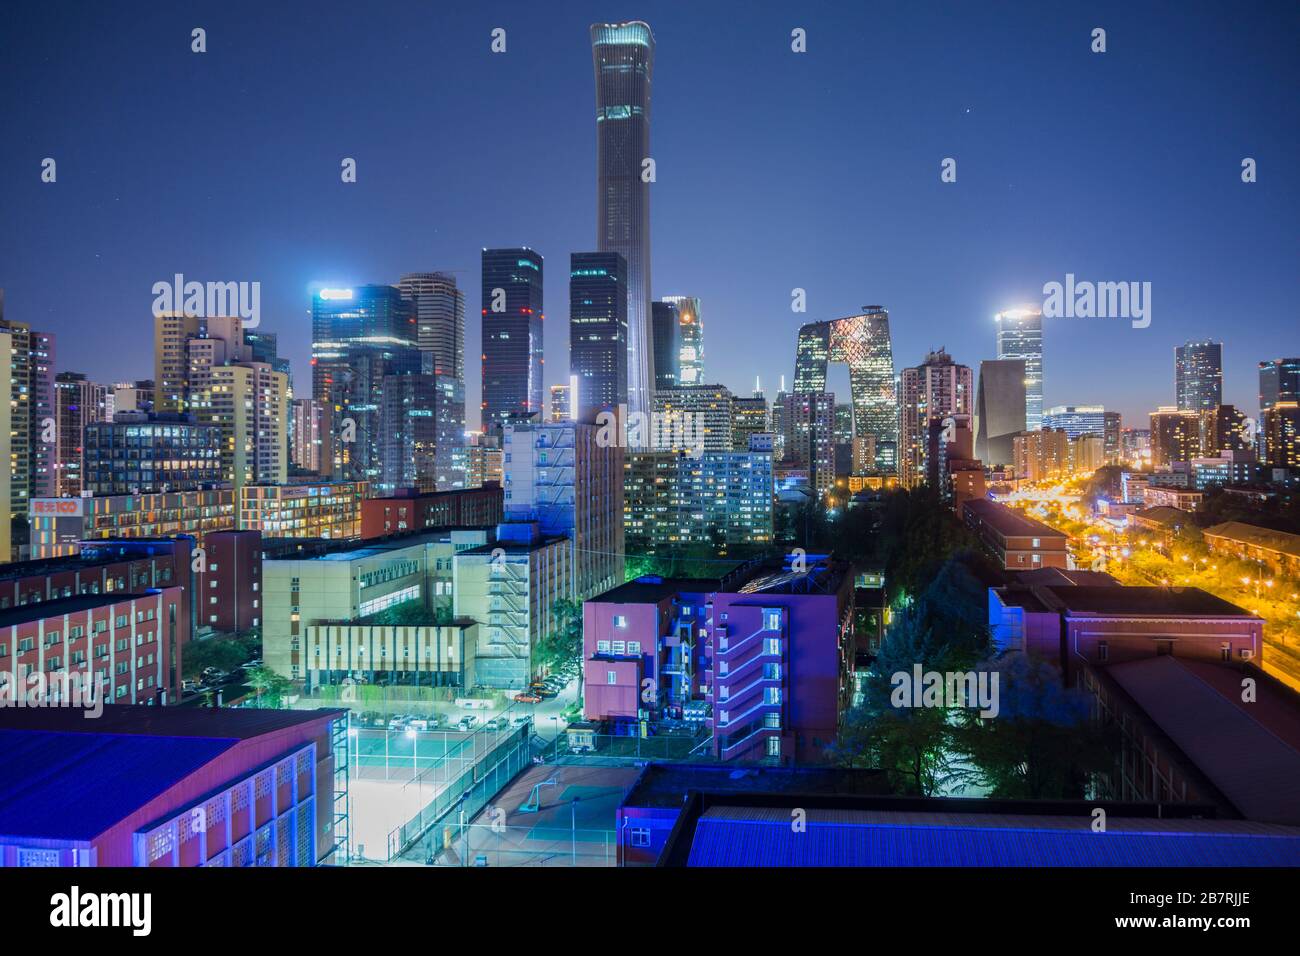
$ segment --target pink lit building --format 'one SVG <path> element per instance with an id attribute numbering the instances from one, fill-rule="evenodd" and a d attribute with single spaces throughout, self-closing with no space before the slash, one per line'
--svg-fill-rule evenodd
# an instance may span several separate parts
<path id="1" fill-rule="evenodd" d="M 639 578 L 587 601 L 584 608 L 585 717 L 607 723 L 615 733 L 647 733 L 659 721 L 698 721 L 711 731 L 710 752 L 719 761 L 814 761 L 835 738 L 842 715 L 851 701 L 854 646 L 853 621 L 853 580 L 847 564 L 809 555 L 805 569 L 782 566 L 745 568 L 722 580 Z"/>

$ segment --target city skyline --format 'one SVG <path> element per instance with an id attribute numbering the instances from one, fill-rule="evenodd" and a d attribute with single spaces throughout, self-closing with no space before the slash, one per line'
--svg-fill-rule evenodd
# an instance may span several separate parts
<path id="1" fill-rule="evenodd" d="M 1016 73 L 961 53 L 955 62 L 970 68 L 959 93 L 945 87 L 957 64 L 926 80 L 910 114 L 871 100 L 896 138 L 924 122 L 923 144 L 885 151 L 888 161 L 814 150 L 812 138 L 829 129 L 850 149 L 863 134 L 832 116 L 874 90 L 868 82 L 838 76 L 832 63 L 848 35 L 875 29 L 903 46 L 920 25 L 900 14 L 879 21 L 848 13 L 844 21 L 762 7 L 734 25 L 737 44 L 708 61 L 682 13 L 652 2 L 636 13 L 656 30 L 657 66 L 654 299 L 689 288 L 708 312 L 706 378 L 740 391 L 789 373 L 798 326 L 853 313 L 863 301 L 879 301 L 892 313 L 896 365 L 910 366 L 939 344 L 971 367 L 996 355 L 992 316 L 1000 310 L 1041 304 L 1040 286 L 1068 274 L 1151 278 L 1155 320 L 1146 330 L 1113 319 L 1045 319 L 1045 405 L 1104 403 L 1132 423 L 1174 398 L 1168 366 L 1175 345 L 1208 338 L 1224 341 L 1224 401 L 1256 410 L 1257 362 L 1292 353 L 1284 338 L 1296 281 L 1285 259 L 1286 229 L 1297 208 L 1295 189 L 1269 170 L 1267 156 L 1294 146 L 1293 103 L 1273 103 L 1261 69 L 1242 77 L 1244 106 L 1216 113 L 1220 134 L 1213 149 L 1160 168 L 1142 154 L 1185 142 L 1194 123 L 1169 119 L 1145 131 L 1126 115 L 1109 135 L 1142 142 L 1148 149 L 1105 152 L 1085 138 L 1047 163 L 1007 163 L 995 149 L 1009 122 L 1034 119 L 1046 138 L 1063 135 L 1062 118 L 1034 112 L 1047 93 L 1000 94 Z M 135 120 L 63 144 L 23 102 L 10 103 L 25 146 L 5 158 L 16 222 L 31 222 L 30 237 L 6 228 L 0 244 L 8 317 L 60 335 L 59 369 L 110 382 L 149 376 L 148 352 L 108 347 L 149 333 L 148 287 L 176 271 L 209 280 L 252 279 L 264 284 L 263 329 L 277 333 L 301 395 L 311 334 L 306 314 L 314 288 L 395 282 L 408 271 L 452 272 L 466 296 L 468 352 L 481 340 L 475 261 L 479 248 L 527 245 L 552 258 L 590 249 L 592 163 L 590 25 L 618 19 L 594 4 L 543 17 L 522 6 L 503 6 L 508 51 L 491 60 L 487 22 L 454 10 L 439 24 L 438 64 L 472 64 L 485 89 L 455 92 L 454 114 L 486 132 L 506 93 L 543 55 L 557 73 L 528 87 L 539 100 L 518 133 L 546 145 L 522 160 L 487 157 L 473 170 L 446 149 L 418 169 L 374 143 L 334 121 L 286 151 L 269 110 L 240 113 L 276 150 L 218 162 L 190 154 L 204 127 L 176 101 L 161 110 L 188 165 L 140 154 Z M 1098 11 L 1113 36 L 1110 51 L 1096 56 L 1062 24 L 990 11 L 979 22 L 1029 44 L 1029 60 L 1049 59 L 1043 81 L 1054 92 L 1092 78 L 1078 97 L 1093 110 L 1112 104 L 1117 69 L 1137 107 L 1159 101 L 1163 74 L 1143 80 L 1141 50 L 1170 72 L 1210 39 L 1213 18 L 1161 36 L 1148 18 L 1116 9 Z M 260 80 L 216 14 L 204 73 L 192 77 L 187 25 L 169 53 L 166 22 L 144 23 L 122 43 L 149 47 L 165 72 L 190 85 L 189 110 L 244 107 Z M 760 129 L 757 107 L 742 105 L 716 130 L 692 87 L 713 84 L 752 50 L 775 76 L 754 76 L 754 98 L 790 113 L 784 140 Z M 84 56 L 87 78 L 106 68 L 102 52 L 74 37 L 56 50 L 43 40 L 5 52 L 21 76 L 51 57 Z M 551 284 L 545 385 L 567 382 L 567 289 Z M 905 224 L 974 216 L 1008 239 L 995 243 L 950 240 L 918 259 L 935 234 Z M 329 120 L 300 83 L 341 92 L 306 63 L 302 80 L 276 92 L 275 108 L 304 96 L 295 124 Z M 251 14 L 261 44 L 288 43 L 288 15 Z M 161 218 L 174 225 L 163 244 L 145 229 L 131 253 L 108 237 Z M 853 210 L 891 224 L 877 242 L 846 231 Z M 348 102 L 364 127 L 378 89 L 360 76 Z M 95 106 L 85 89 L 58 86 L 48 96 L 67 100 L 62 119 Z M 1262 35 L 1252 55 L 1294 74 L 1281 45 Z M 1057 233 L 1046 237 L 1037 224 L 1042 191 L 1051 190 Z M 758 218 L 745 192 L 756 188 L 789 216 Z M 1205 230 L 1177 200 L 1180 191 L 1204 193 Z M 1260 317 L 1222 334 L 1224 301 Z M 1102 221 L 1120 213 L 1149 222 L 1117 237 Z M 809 53 L 790 52 L 791 16 L 809 32 Z M 1260 161 L 1260 182 L 1240 183 L 1239 160 L 1249 154 Z M 379 238 L 360 249 L 338 228 L 353 222 Z M 49 154 L 60 159 L 57 183 L 40 183 L 39 161 Z M 358 160 L 358 182 L 339 183 L 338 162 L 348 155 Z M 480 398 L 473 368 L 466 370 L 469 428 Z M 754 137 L 741 162 L 725 140 L 743 129 Z M 25 12 L 14 35 L 43 33 L 41 14 Z M 428 202 L 411 202 L 441 180 L 463 185 Z M 376 36 L 399 41 L 384 13 L 370 11 Z M 939 182 L 940 159 L 958 158 L 958 182 Z M 1254 131 L 1228 156 L 1226 130 Z M 789 310 L 793 288 L 807 291 L 807 312 Z M 971 14 L 957 11 L 935 30 L 957 30 Z M 122 25 L 107 21 L 84 36 L 116 36 Z M 126 63 L 120 84 L 143 83 L 145 75 Z M 715 220 L 702 238 L 680 224 Z M 827 387 L 845 399 L 847 382 L 833 374 Z M 706 35 L 718 19 L 692 12 Z M 854 185 L 833 195 L 822 183 L 836 180 Z M 440 88 L 431 101 L 451 104 L 453 90 Z M 1080 356 L 1113 374 L 1102 382 Z M 86 287 L 66 293 L 74 269 Z M 1225 40 L 1225 61 L 1245 54 Z M 767 347 L 750 346 L 755 322 Z M 1080 189 L 1062 194 L 1058 184 L 1069 177 Z M 799 108 L 814 95 L 826 109 Z M 708 343 L 746 343 L 722 351 Z"/>

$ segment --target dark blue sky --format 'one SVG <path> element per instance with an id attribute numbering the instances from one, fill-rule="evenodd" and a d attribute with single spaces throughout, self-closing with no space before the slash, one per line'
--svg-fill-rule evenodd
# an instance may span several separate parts
<path id="1" fill-rule="evenodd" d="M 1297 262 L 1300 203 L 1299 5 L 1291 3 L 785 3 L 223 2 L 202 3 L 29 3 L 7 9 L 1 34 L 0 277 L 9 316 L 58 333 L 59 367 L 111 381 L 152 375 L 151 285 L 180 271 L 193 280 L 260 280 L 263 329 L 278 332 L 302 395 L 309 391 L 308 295 L 316 286 L 395 281 L 404 270 L 455 269 L 467 294 L 467 397 L 478 408 L 479 248 L 528 244 L 546 256 L 548 384 L 567 376 L 567 255 L 594 247 L 594 106 L 588 24 L 643 17 L 658 39 L 651 136 L 659 180 L 652 189 L 653 295 L 695 294 L 703 298 L 707 376 L 747 393 L 758 374 L 772 397 L 778 374 L 792 375 L 796 326 L 881 302 L 892 312 L 896 366 L 914 364 L 940 344 L 968 365 L 993 356 L 993 312 L 1042 299 L 1041 285 L 1071 272 L 1083 280 L 1152 282 L 1153 324 L 1142 330 L 1120 319 L 1049 319 L 1045 361 L 1046 404 L 1102 402 L 1132 418 L 1173 399 L 1173 346 L 1192 337 L 1224 340 L 1226 400 L 1256 410 L 1255 362 L 1300 351 Z M 340 183 L 342 157 L 358 159 L 359 183 Z M 1089 52 L 1092 27 L 1108 29 L 1108 53 Z M 207 28 L 208 53 L 190 53 L 190 29 Z M 508 53 L 489 53 L 489 32 L 507 28 Z M 791 288 L 807 289 L 808 314 L 790 312 Z M 1241 184 L 1240 161 L 1258 160 L 1259 183 Z M 40 183 L 40 161 L 58 159 L 58 183 Z M 791 28 L 808 30 L 808 53 L 790 52 Z M 940 183 L 940 160 L 957 158 L 958 182 Z M 831 378 L 845 401 L 847 375 Z"/>

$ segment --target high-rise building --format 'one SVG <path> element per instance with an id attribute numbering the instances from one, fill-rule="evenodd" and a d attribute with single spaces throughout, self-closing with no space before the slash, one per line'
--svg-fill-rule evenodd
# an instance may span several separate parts
<path id="1" fill-rule="evenodd" d="M 1211 411 L 1201 413 L 1202 423 L 1201 450 L 1203 455 L 1214 456 L 1226 451 L 1245 451 L 1249 446 L 1247 420 L 1245 414 L 1232 405 L 1224 404 Z"/>
<path id="2" fill-rule="evenodd" d="M 155 328 L 154 355 L 155 409 L 161 412 L 182 412 L 188 410 L 190 361 L 188 340 L 199 336 L 203 318 L 176 312 L 165 312 L 154 315 Z"/>
<path id="3" fill-rule="evenodd" d="M 490 484 L 501 485 L 503 477 L 503 463 L 504 459 L 500 435 L 475 432 L 469 436 L 469 445 L 467 449 L 468 467 L 467 488 L 480 488 Z"/>
<path id="4" fill-rule="evenodd" d="M 1222 404 L 1222 343 L 1207 342 L 1189 342 L 1176 348 L 1176 406 L 1179 411 L 1212 412 Z"/>
<path id="5" fill-rule="evenodd" d="M 150 380 L 138 380 L 134 382 L 115 383 L 113 387 L 113 412 L 130 411 L 150 412 L 154 410 L 154 382 Z"/>
<path id="6" fill-rule="evenodd" d="M 708 545 L 722 556 L 738 546 L 769 544 L 773 539 L 773 467 L 770 453 L 745 451 L 705 452 L 696 458 L 667 451 L 629 452 L 624 462 L 624 532 L 627 551 L 637 554 L 655 554 L 695 545 Z"/>
<path id="7" fill-rule="evenodd" d="M 1197 412 L 1163 405 L 1157 411 L 1150 413 L 1150 437 L 1153 465 L 1157 468 L 1167 467 L 1176 462 L 1187 462 L 1201 455 L 1201 418 Z"/>
<path id="8" fill-rule="evenodd" d="M 760 393 L 751 397 L 733 396 L 731 405 L 732 409 L 732 451 L 747 452 L 751 450 L 751 436 L 770 433 L 768 405 L 766 399 Z"/>
<path id="9" fill-rule="evenodd" d="M 557 384 L 549 387 L 550 401 L 548 421 L 557 422 L 568 420 L 577 420 L 576 410 L 573 406 L 573 398 L 576 390 L 573 384 Z M 571 375 L 571 381 L 575 378 Z"/>
<path id="10" fill-rule="evenodd" d="M 320 289 L 313 298 L 313 398 L 327 406 L 334 432 L 332 474 L 356 480 L 377 481 L 381 474 L 379 422 L 384 375 L 420 373 L 423 359 L 417 347 L 416 320 L 410 304 L 395 286 L 367 285 L 352 289 Z"/>
<path id="11" fill-rule="evenodd" d="M 445 491 L 465 488 L 467 464 L 463 426 L 464 392 L 460 381 L 449 375 L 414 374 L 386 376 L 383 383 L 380 436 L 381 446 L 381 478 L 376 487 L 382 495 L 413 488 L 422 492 Z"/>
<path id="12" fill-rule="evenodd" d="M 835 475 L 834 432 L 834 416 L 835 398 L 833 393 L 797 391 L 785 397 L 783 421 L 786 429 L 784 447 L 787 460 L 808 471 L 810 485 L 820 496 L 834 485 Z"/>
<path id="13" fill-rule="evenodd" d="M 136 410 L 117 411 L 112 419 L 89 423 L 84 426 L 82 488 L 96 495 L 132 495 L 187 491 L 216 486 L 225 480 L 222 464 L 222 428 L 211 422 L 198 422 L 192 413 L 158 413 Z"/>
<path id="14" fill-rule="evenodd" d="M 0 395 L 0 563 L 6 563 L 14 559 L 12 543 L 12 520 L 10 514 L 11 491 L 13 478 L 12 457 L 13 430 L 12 425 L 13 402 L 3 400 L 6 396 Z M 12 332 L 0 326 L 0 383 L 11 380 L 13 375 L 14 339 Z M 4 301 L 0 290 L 0 304 Z"/>
<path id="15" fill-rule="evenodd" d="M 575 599 L 583 600 L 623 581 L 623 447 L 599 442 L 597 425 L 570 421 L 558 423 L 522 423 L 506 426 L 503 432 L 505 516 L 506 522 L 536 522 L 544 536 L 563 536 L 572 551 L 571 565 Z"/>
<path id="16" fill-rule="evenodd" d="M 1024 359 L 1001 359 L 981 361 L 975 412 L 976 418 L 976 435 L 975 456 L 987 466 L 1010 465 L 1013 461 L 1013 438 L 1027 427 L 1026 368 Z"/>
<path id="17" fill-rule="evenodd" d="M 648 441 L 633 442 L 631 435 L 632 427 L 630 423 L 628 446 L 633 447 L 648 447 L 654 450 L 684 452 L 695 456 L 704 451 L 731 451 L 734 446 L 733 394 L 723 385 L 698 385 L 681 387 L 656 392 Z"/>
<path id="18" fill-rule="evenodd" d="M 530 249 L 521 247 L 482 250 L 482 385 L 481 418 L 483 431 L 499 431 L 506 423 L 525 420 L 543 411 L 543 257 Z"/>
<path id="19" fill-rule="evenodd" d="M 1043 404 L 1043 335 L 1041 310 L 1015 309 L 1000 313 L 996 316 L 997 332 L 997 359 L 1023 359 L 1025 369 L 1024 382 L 1026 408 L 1025 423 L 1026 430 L 1035 431 L 1041 427 Z"/>
<path id="20" fill-rule="evenodd" d="M 569 333 L 570 373 L 577 383 L 578 421 L 594 423 L 602 411 L 616 411 L 628 402 L 627 321 L 627 265 L 619 252 L 572 253 L 569 288 Z"/>
<path id="21" fill-rule="evenodd" d="M 323 402 L 313 399 L 295 399 L 291 405 L 291 433 L 290 464 L 297 469 L 319 475 L 328 473 L 332 465 L 330 418 L 327 406 Z"/>
<path id="22" fill-rule="evenodd" d="M 245 362 L 213 368 L 207 394 L 211 396 L 208 418 L 221 430 L 221 460 L 224 480 L 232 483 L 237 489 L 252 483 L 282 483 L 288 479 L 288 377 L 265 363 Z"/>
<path id="23" fill-rule="evenodd" d="M 678 308 L 673 302 L 655 301 L 652 305 L 652 334 L 655 372 L 655 389 L 659 390 L 676 387 L 681 381 L 682 330 Z"/>
<path id="24" fill-rule="evenodd" d="M 431 356 L 432 368 L 428 370 L 430 374 L 449 377 L 464 382 L 464 295 L 458 288 L 454 275 L 441 272 L 422 272 L 403 275 L 399 280 L 398 287 L 403 297 L 412 303 L 417 325 L 417 341 L 420 351 Z"/>
<path id="25" fill-rule="evenodd" d="M 1044 413 L 1041 427 L 1062 430 L 1073 440 L 1083 435 L 1095 435 L 1102 438 L 1105 463 L 1117 463 L 1121 458 L 1120 437 L 1122 423 L 1120 413 L 1106 411 L 1102 405 L 1080 405 L 1076 406 L 1054 406 Z"/>
<path id="26" fill-rule="evenodd" d="M 1256 436 L 1257 453 L 1261 462 L 1267 458 L 1267 439 L 1261 427 L 1264 413 L 1280 401 L 1291 402 L 1300 402 L 1300 358 L 1283 358 L 1259 363 L 1259 400 L 1260 420 L 1257 425 Z"/>
<path id="27" fill-rule="evenodd" d="M 651 95 L 654 66 L 655 40 L 648 23 L 635 21 L 590 26 L 596 96 L 597 164 L 597 250 L 620 253 L 627 263 L 627 384 L 629 413 L 649 415 L 655 379 L 650 329 L 651 309 L 650 184 L 653 180 L 653 158 L 650 146 Z"/>
<path id="28" fill-rule="evenodd" d="M 664 296 L 661 301 L 677 308 L 680 344 L 676 365 L 678 372 L 678 383 L 684 385 L 704 384 L 704 350 L 702 317 L 700 298 L 691 296 Z"/>
<path id="29" fill-rule="evenodd" d="M 904 487 L 913 487 L 925 481 L 930 461 L 930 424 L 952 416 L 972 414 L 974 400 L 971 368 L 954 362 L 949 354 L 941 349 L 929 353 L 922 365 L 902 370 L 900 393 L 901 420 L 899 458 L 899 478 Z"/>
<path id="30" fill-rule="evenodd" d="M 1300 402 L 1278 400 L 1261 415 L 1260 434 L 1266 457 L 1261 460 L 1268 467 L 1300 469 Z"/>
<path id="31" fill-rule="evenodd" d="M 9 516 L 13 518 L 27 515 L 29 498 L 53 493 L 57 447 L 53 440 L 55 411 L 54 404 L 54 335 L 33 330 L 25 323 L 0 319 L 0 332 L 8 333 L 10 340 L 10 387 L 8 392 L 10 445 L 7 460 L 9 472 Z"/>
<path id="32" fill-rule="evenodd" d="M 807 324 L 799 329 L 793 394 L 826 392 L 827 365 L 831 362 L 848 364 L 855 439 L 870 435 L 874 438 L 876 451 L 875 469 L 889 475 L 896 471 L 899 416 L 893 365 L 888 313 L 882 306 L 868 305 L 860 314 L 839 319 Z M 786 422 L 787 440 L 792 431 Z"/>
<path id="33" fill-rule="evenodd" d="M 1017 480 L 1033 482 L 1064 477 L 1069 473 L 1071 458 L 1070 439 L 1064 431 L 1043 429 L 1013 436 L 1013 468 Z"/>
<path id="34" fill-rule="evenodd" d="M 83 486 L 83 429 L 87 424 L 111 420 L 113 416 L 113 393 L 109 386 L 91 382 L 82 373 L 62 372 L 55 377 L 55 442 L 57 449 L 55 461 L 55 497 L 73 497 L 79 495 Z"/>

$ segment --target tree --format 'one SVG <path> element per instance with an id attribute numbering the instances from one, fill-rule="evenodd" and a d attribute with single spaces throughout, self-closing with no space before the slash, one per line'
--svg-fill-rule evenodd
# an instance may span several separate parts
<path id="1" fill-rule="evenodd" d="M 257 706 L 262 707 L 264 697 L 269 707 L 278 708 L 281 704 L 283 696 L 292 688 L 293 684 L 289 679 L 264 666 L 250 668 L 245 675 L 248 685 L 256 691 Z"/>
<path id="2" fill-rule="evenodd" d="M 1052 666 L 1017 653 L 1004 658 L 996 672 L 999 676 L 998 715 L 985 721 L 970 711 L 960 711 L 953 737 L 954 746 L 968 755 L 974 766 L 973 781 L 989 790 L 992 797 L 1019 799 L 1074 799 L 1087 797 L 1090 777 L 1113 769 L 1116 744 L 1112 733 L 1097 726 L 1092 720 L 1089 696 L 1085 692 L 1063 686 L 1059 672 Z"/>
<path id="3" fill-rule="evenodd" d="M 538 665 L 567 680 L 578 679 L 578 699 L 582 699 L 583 685 L 583 634 L 582 603 L 567 599 L 559 599 L 553 603 L 551 608 L 552 628 L 539 640 L 535 650 L 535 659 Z"/>

